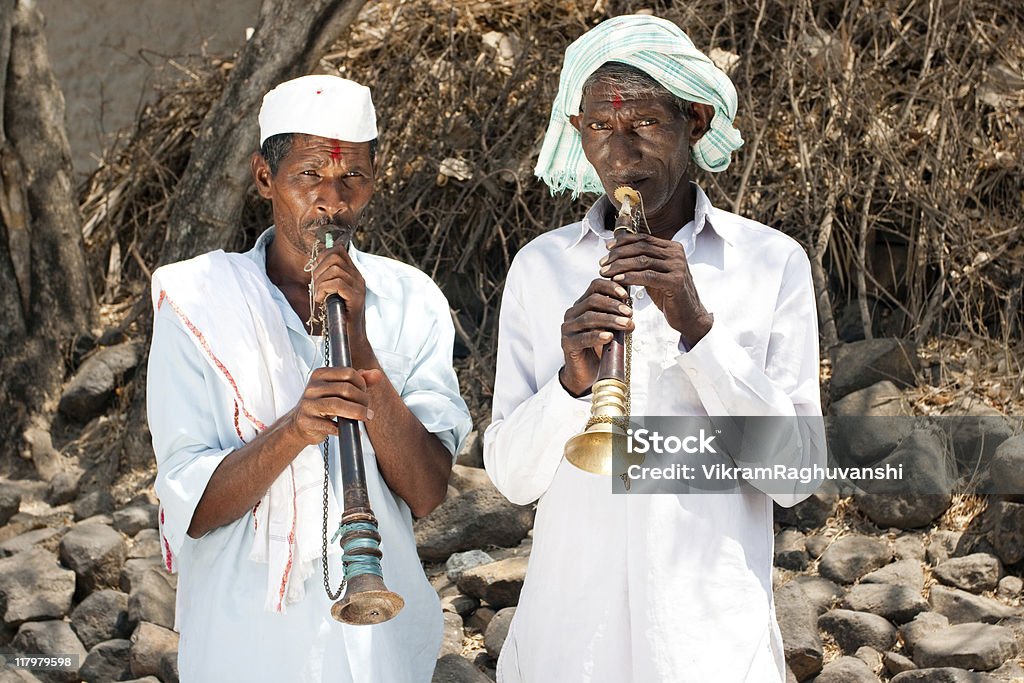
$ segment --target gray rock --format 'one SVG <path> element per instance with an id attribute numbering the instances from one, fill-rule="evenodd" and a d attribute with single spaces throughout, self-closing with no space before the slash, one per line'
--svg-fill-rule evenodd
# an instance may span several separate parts
<path id="1" fill-rule="evenodd" d="M 815 683 L 878 683 L 879 680 L 867 664 L 855 657 L 843 656 L 825 665 L 818 677 L 814 679 Z"/>
<path id="2" fill-rule="evenodd" d="M 129 662 L 132 675 L 139 677 L 151 675 L 156 675 L 159 671 L 161 658 L 168 652 L 176 652 L 178 648 L 178 634 L 163 627 L 145 622 L 140 622 L 130 638 L 132 645 L 129 655 Z"/>
<path id="3" fill-rule="evenodd" d="M 75 589 L 75 573 L 59 566 L 53 554 L 41 549 L 31 549 L 5 559 L 0 559 L 0 604 L 3 608 L 2 622 L 9 627 L 14 627 L 23 622 L 61 617 L 69 611 Z"/>
<path id="4" fill-rule="evenodd" d="M 522 557 L 514 557 L 465 570 L 457 582 L 459 589 L 468 595 L 484 600 L 493 607 L 498 608 L 516 605 L 522 588 L 526 573 L 528 558 Z"/>
<path id="5" fill-rule="evenodd" d="M 443 636 L 438 657 L 442 657 L 449 654 L 461 654 L 463 646 L 464 633 L 463 628 L 463 619 L 459 614 L 451 612 L 443 612 Z"/>
<path id="6" fill-rule="evenodd" d="M 50 481 L 46 494 L 46 501 L 52 506 L 57 506 L 70 503 L 78 497 L 80 482 L 83 473 L 77 469 L 71 469 L 59 472 Z"/>
<path id="7" fill-rule="evenodd" d="M 1005 461 L 997 466 L 993 459 L 999 447 L 1013 435 L 1013 423 L 998 411 L 983 404 L 978 404 L 968 410 L 966 415 L 948 419 L 942 422 L 949 430 L 954 453 L 961 472 L 971 474 L 990 466 L 994 481 L 998 482 L 1000 493 L 1015 490 L 1020 493 L 1024 493 L 1024 489 L 1018 485 L 1024 484 L 1021 471 L 1003 472 L 1010 463 Z M 999 478 L 1004 474 L 1008 474 L 1010 478 L 1004 479 Z M 1016 466 L 1023 466 L 1024 462 L 1017 461 Z M 1024 450 L 1023 440 L 1021 449 Z"/>
<path id="8" fill-rule="evenodd" d="M 485 470 L 478 468 L 455 464 L 452 468 L 450 483 L 461 493 L 465 493 L 468 491 L 482 488 L 493 489 L 494 486 Z"/>
<path id="9" fill-rule="evenodd" d="M 0 683 L 41 683 L 40 679 L 28 671 L 21 669 L 10 669 L 5 666 L 0 665 Z"/>
<path id="10" fill-rule="evenodd" d="M 839 346 L 832 352 L 832 375 L 830 385 L 831 394 L 834 400 L 879 382 L 888 380 L 899 386 L 916 386 L 916 374 L 919 367 L 915 345 L 906 341 L 889 338 L 881 338 L 850 343 Z"/>
<path id="11" fill-rule="evenodd" d="M 976 553 L 970 555 L 948 559 L 934 568 L 933 575 L 944 584 L 965 590 L 972 593 L 979 593 L 995 589 L 1002 573 L 1002 567 L 1000 561 L 995 557 L 986 553 Z"/>
<path id="12" fill-rule="evenodd" d="M 831 634 L 844 653 L 852 654 L 862 647 L 867 646 L 879 651 L 887 651 L 896 641 L 896 629 L 889 621 L 882 617 L 874 614 L 843 609 L 835 609 L 824 614 L 818 620 L 818 626 L 825 632 Z"/>
<path id="13" fill-rule="evenodd" d="M 817 626 L 817 614 L 800 585 L 791 582 L 774 589 L 774 597 L 777 619 L 783 640 L 785 660 L 799 682 L 804 681 L 821 670 L 823 657 L 823 646 Z"/>
<path id="14" fill-rule="evenodd" d="M 985 674 L 947 667 L 939 668 L 917 669 L 898 674 L 891 679 L 890 683 L 997 683 L 997 679 Z"/>
<path id="15" fill-rule="evenodd" d="M 479 607 L 465 622 L 465 627 L 481 634 L 485 633 L 488 625 L 496 613 L 495 610 L 488 607 Z"/>
<path id="16" fill-rule="evenodd" d="M 875 538 L 854 534 L 839 539 L 831 544 L 823 553 L 819 565 L 819 575 L 840 583 L 852 583 L 865 574 L 883 566 L 891 560 L 892 554 L 886 541 Z"/>
<path id="17" fill-rule="evenodd" d="M 161 542 L 158 529 L 143 529 L 134 536 L 128 554 L 128 559 L 151 558 L 161 558 Z"/>
<path id="18" fill-rule="evenodd" d="M 804 534 L 794 529 L 784 529 L 775 535 L 774 550 L 774 565 L 795 571 L 802 571 L 808 566 L 809 558 L 805 544 Z"/>
<path id="19" fill-rule="evenodd" d="M 479 599 L 459 593 L 455 593 L 441 598 L 441 603 L 442 611 L 453 612 L 458 614 L 463 617 L 469 616 L 480 604 Z"/>
<path id="20" fill-rule="evenodd" d="M 129 623 L 133 626 L 141 622 L 148 622 L 170 629 L 174 628 L 175 604 L 176 589 L 167 573 L 160 569 L 150 569 L 142 575 L 133 587 L 128 599 L 128 613 Z"/>
<path id="21" fill-rule="evenodd" d="M 995 679 L 1008 683 L 1021 683 L 1024 679 L 1024 667 L 1016 661 L 1008 661 L 997 669 L 992 671 L 991 674 Z"/>
<path id="22" fill-rule="evenodd" d="M 109 527 L 101 524 L 79 525 L 72 529 L 61 539 L 59 553 L 62 563 L 74 571 L 77 579 L 76 593 L 82 598 L 97 589 L 106 587 L 117 588 L 119 584 L 120 574 L 127 555 L 126 543 L 120 534 Z"/>
<path id="23" fill-rule="evenodd" d="M 131 632 L 128 616 L 128 596 L 118 591 L 107 589 L 94 592 L 78 605 L 71 614 L 71 627 L 87 649 L 91 649 L 101 642 L 128 638 Z"/>
<path id="24" fill-rule="evenodd" d="M 913 655 L 914 649 L 919 640 L 929 634 L 947 628 L 950 623 L 946 616 L 935 612 L 925 612 L 918 615 L 912 621 L 900 626 L 899 632 L 904 644 L 904 648 L 908 654 Z"/>
<path id="25" fill-rule="evenodd" d="M 920 592 L 924 585 L 924 572 L 920 561 L 913 559 L 901 560 L 887 565 L 864 576 L 860 579 L 862 584 L 869 583 L 888 584 L 908 587 Z"/>
<path id="26" fill-rule="evenodd" d="M 883 654 L 883 665 L 886 671 L 892 676 L 903 672 L 912 670 L 917 668 L 916 664 L 909 658 L 902 654 L 893 652 L 887 652 Z"/>
<path id="27" fill-rule="evenodd" d="M 952 465 L 946 457 L 944 444 L 938 434 L 930 429 L 914 429 L 891 454 L 878 462 L 876 466 L 902 468 L 905 477 L 913 477 L 913 491 L 908 492 L 908 482 L 897 478 L 856 481 L 864 492 L 854 496 L 858 507 L 877 526 L 905 529 L 920 527 L 930 523 L 945 512 L 951 503 L 955 475 Z"/>
<path id="28" fill-rule="evenodd" d="M 136 367 L 139 362 L 141 353 L 141 345 L 137 343 L 127 343 L 100 349 L 83 362 L 65 388 L 59 404 L 59 410 L 68 417 L 83 422 L 90 420 L 103 412 L 125 374 Z"/>
<path id="29" fill-rule="evenodd" d="M 987 671 L 996 668 L 1018 653 L 1018 645 L 1013 631 L 1005 627 L 976 623 L 964 623 L 927 634 L 917 642 L 914 652 L 914 660 L 920 667 L 955 667 Z"/>
<path id="30" fill-rule="evenodd" d="M 485 646 L 488 653 L 492 658 L 497 659 L 507 637 L 510 625 L 515 612 L 516 607 L 508 607 L 498 611 L 490 621 L 485 632 Z"/>
<path id="31" fill-rule="evenodd" d="M 158 526 L 158 505 L 132 505 L 113 512 L 112 519 L 114 528 L 130 537 L 134 536 L 144 529 L 156 530 Z"/>
<path id="32" fill-rule="evenodd" d="M 105 490 L 99 490 L 85 494 L 75 501 L 73 507 L 75 520 L 82 520 L 99 515 L 108 514 L 112 513 L 115 507 L 115 501 L 109 492 Z"/>
<path id="33" fill-rule="evenodd" d="M 918 589 L 899 585 L 876 583 L 861 583 L 850 588 L 843 601 L 844 606 L 852 610 L 876 614 L 896 623 L 901 624 L 912 620 L 916 615 L 929 610 L 929 605 Z"/>
<path id="34" fill-rule="evenodd" d="M 484 468 L 483 451 L 483 441 L 481 433 L 477 430 L 473 430 L 467 436 L 456 458 L 456 464 L 469 467 L 478 468 Z"/>
<path id="35" fill-rule="evenodd" d="M 894 539 L 893 544 L 894 555 L 899 560 L 916 560 L 920 562 L 925 561 L 926 556 L 925 549 L 922 537 L 916 534 L 905 534 Z"/>
<path id="36" fill-rule="evenodd" d="M 492 683 L 491 679 L 478 669 L 468 660 L 458 655 L 449 654 L 438 660 L 430 683 Z"/>
<path id="37" fill-rule="evenodd" d="M 159 680 L 163 683 L 179 683 L 178 660 L 178 655 L 177 651 L 170 651 L 164 653 L 160 660 L 158 676 Z"/>
<path id="38" fill-rule="evenodd" d="M 131 646 L 130 640 L 124 639 L 112 639 L 97 644 L 90 649 L 79 671 L 79 676 L 87 683 L 104 683 L 123 680 L 131 676 L 129 664 L 129 653 Z"/>
<path id="39" fill-rule="evenodd" d="M 930 601 L 933 610 L 947 616 L 951 624 L 959 624 L 969 622 L 995 623 L 1000 620 L 1014 615 L 1016 611 L 993 599 L 972 594 L 962 590 L 936 585 L 931 588 L 930 595 Z"/>
<path id="40" fill-rule="evenodd" d="M 989 535 L 992 545 L 1003 563 L 1009 565 L 1017 563 L 1024 559 L 1024 504 L 1005 501 L 997 501 L 993 507 L 991 504 L 985 516 L 992 520 L 992 530 Z"/>
<path id="41" fill-rule="evenodd" d="M 873 648 L 867 646 L 863 646 L 856 651 L 853 656 L 865 663 L 872 671 L 880 668 L 881 664 L 881 653 Z"/>
<path id="42" fill-rule="evenodd" d="M 962 537 L 962 532 L 958 531 L 944 530 L 936 530 L 931 535 L 927 547 L 927 560 L 931 565 L 935 566 L 948 559 L 954 555 Z"/>
<path id="43" fill-rule="evenodd" d="M 811 559 L 816 559 L 820 558 L 833 540 L 819 534 L 810 534 L 805 537 L 805 546 Z"/>
<path id="44" fill-rule="evenodd" d="M 25 622 L 18 630 L 12 644 L 14 650 L 21 653 L 31 654 L 54 655 L 64 654 L 78 655 L 78 662 L 84 661 L 87 652 L 66 621 L 53 621 Z M 78 680 L 76 672 L 64 670 L 38 671 L 39 677 L 44 680 L 73 682 Z"/>
<path id="45" fill-rule="evenodd" d="M 1019 598 L 1024 588 L 1024 581 L 1019 577 L 1010 575 L 1006 576 L 999 580 L 997 590 L 997 595 L 1002 598 L 1010 600 Z"/>
<path id="46" fill-rule="evenodd" d="M 784 526 L 791 526 L 805 531 L 821 527 L 832 513 L 838 497 L 835 493 L 819 491 L 793 506 L 787 508 L 774 504 L 774 520 Z"/>
<path id="47" fill-rule="evenodd" d="M 148 557 L 146 558 L 139 558 L 129 559 L 124 563 L 119 580 L 119 587 L 125 593 L 130 594 L 134 586 L 138 585 L 142 575 L 151 569 L 159 569 L 167 573 L 162 558 L 156 557 Z M 167 574 L 176 587 L 177 575 Z"/>
<path id="48" fill-rule="evenodd" d="M 829 610 L 846 594 L 843 589 L 833 582 L 818 576 L 803 575 L 792 578 L 792 582 L 800 587 L 804 592 L 808 600 L 813 606 L 817 614 L 820 615 Z"/>
<path id="49" fill-rule="evenodd" d="M 4 484 L 0 484 L 0 527 L 5 526 L 13 516 L 18 513 L 22 499 L 20 491 L 14 487 Z"/>
<path id="50" fill-rule="evenodd" d="M 852 393 L 832 404 L 832 411 L 835 417 L 829 421 L 832 451 L 840 463 L 863 466 L 876 462 L 889 455 L 915 428 L 915 419 L 911 417 L 912 412 L 901 390 L 886 380 Z"/>
<path id="51" fill-rule="evenodd" d="M 23 533 L 0 543 L 0 557 L 8 557 L 17 553 L 36 547 L 55 553 L 60 540 L 67 529 L 66 527 L 36 529 Z"/>
<path id="52" fill-rule="evenodd" d="M 446 500 L 429 515 L 416 521 L 414 527 L 418 550 L 421 558 L 427 561 L 437 562 L 444 561 L 453 553 L 493 545 L 508 547 L 516 546 L 533 526 L 534 511 L 531 506 L 515 506 L 495 489 L 476 489 Z"/>
<path id="53" fill-rule="evenodd" d="M 1003 441 L 996 449 L 990 464 L 990 470 L 993 480 L 997 486 L 996 491 L 1018 497 L 1024 496 L 1024 434 L 1019 434 Z"/>
<path id="54" fill-rule="evenodd" d="M 456 584 L 463 572 L 469 569 L 493 562 L 495 559 L 485 552 L 480 550 L 470 550 L 470 551 L 454 554 L 449 557 L 445 565 L 445 572 L 449 580 Z"/>

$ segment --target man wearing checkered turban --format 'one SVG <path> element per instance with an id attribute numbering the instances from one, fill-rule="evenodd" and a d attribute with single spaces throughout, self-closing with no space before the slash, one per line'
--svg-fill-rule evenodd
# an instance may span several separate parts
<path id="1" fill-rule="evenodd" d="M 800 487 L 740 480 L 733 488 L 698 495 L 687 482 L 655 490 L 637 479 L 626 493 L 622 481 L 578 469 L 563 458 L 563 445 L 587 423 L 602 350 L 615 333 L 632 333 L 631 416 L 772 416 L 784 418 L 769 438 L 727 454 L 737 466 L 805 467 L 825 462 L 822 431 L 802 425 L 820 419 L 816 312 L 808 260 L 800 245 L 779 231 L 717 208 L 691 177 L 691 161 L 707 172 L 722 172 L 743 140 L 733 125 L 737 99 L 732 82 L 671 22 L 651 16 L 622 16 L 603 22 L 569 46 L 536 172 L 555 191 L 600 195 L 581 221 L 541 234 L 516 255 L 507 278 L 501 308 L 492 422 L 485 436 L 485 464 L 495 485 L 515 504 L 538 502 L 529 570 L 498 666 L 498 682 L 528 681 L 778 683 L 785 679 L 785 661 L 771 591 L 773 548 L 772 502 L 791 506 L 811 493 L 818 482 Z M 635 233 L 611 233 L 621 205 L 614 192 L 624 185 L 640 195 Z"/>

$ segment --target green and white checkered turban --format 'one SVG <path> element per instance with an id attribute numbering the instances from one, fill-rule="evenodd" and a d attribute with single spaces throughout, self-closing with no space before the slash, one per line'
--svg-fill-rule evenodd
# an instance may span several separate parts
<path id="1" fill-rule="evenodd" d="M 609 19 L 581 36 L 567 48 L 557 93 L 535 172 L 554 192 L 570 189 L 575 197 L 582 193 L 604 192 L 598 175 L 584 155 L 579 132 L 570 124 L 569 116 L 579 113 L 583 84 L 589 76 L 606 62 L 624 63 L 644 71 L 675 95 L 685 100 L 712 105 L 716 111 L 709 130 L 691 149 L 692 157 L 698 166 L 714 173 L 728 168 L 732 151 L 744 144 L 741 135 L 732 125 L 736 113 L 737 99 L 735 88 L 729 77 L 706 56 L 695 48 L 689 37 L 670 21 L 649 15 L 629 15 Z"/>

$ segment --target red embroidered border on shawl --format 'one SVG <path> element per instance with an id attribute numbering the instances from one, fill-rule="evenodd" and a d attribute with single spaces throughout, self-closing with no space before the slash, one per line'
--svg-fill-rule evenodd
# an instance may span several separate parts
<path id="1" fill-rule="evenodd" d="M 164 524 L 164 510 L 161 505 L 159 510 L 161 531 L 161 540 L 163 541 L 164 551 L 164 561 L 166 569 L 169 573 L 173 573 L 173 555 L 168 542 L 162 532 L 162 528 Z"/>
<path id="2" fill-rule="evenodd" d="M 297 515 L 297 510 L 295 482 L 293 466 L 289 463 L 289 473 L 291 478 L 293 499 L 292 501 L 293 509 L 293 516 L 288 541 L 289 554 L 287 563 L 283 573 L 279 593 L 279 600 L 277 606 L 277 612 L 282 611 L 283 600 L 286 590 L 291 568 L 293 563 L 293 556 Z"/>

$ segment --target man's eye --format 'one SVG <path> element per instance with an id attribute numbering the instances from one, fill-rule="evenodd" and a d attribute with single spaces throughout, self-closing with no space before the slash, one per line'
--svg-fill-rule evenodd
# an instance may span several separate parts
<path id="1" fill-rule="evenodd" d="M 302 175 L 312 177 L 317 177 L 317 171 L 311 169 L 307 169 L 302 171 Z"/>
<path id="2" fill-rule="evenodd" d="M 652 118 L 642 119 L 638 120 L 635 124 L 636 127 L 640 127 L 653 125 L 657 123 L 657 120 Z"/>
<path id="3" fill-rule="evenodd" d="M 588 125 L 591 130 L 606 130 L 608 127 L 606 123 L 600 122 L 593 122 Z"/>

